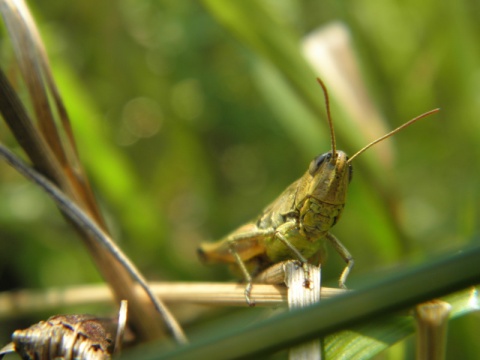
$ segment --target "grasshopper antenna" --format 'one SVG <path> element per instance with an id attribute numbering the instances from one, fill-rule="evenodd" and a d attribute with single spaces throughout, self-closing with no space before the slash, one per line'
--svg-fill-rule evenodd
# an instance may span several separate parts
<path id="1" fill-rule="evenodd" d="M 328 122 L 329 124 L 331 140 L 332 160 L 332 162 L 334 162 L 337 156 L 336 149 L 336 142 L 333 124 L 331 117 L 330 106 L 329 97 L 327 89 L 325 85 L 321 79 L 317 78 L 318 83 L 319 83 L 323 90 L 325 99 L 326 109 Z"/>
<path id="2" fill-rule="evenodd" d="M 392 131 L 377 139 L 368 144 L 364 147 L 358 151 L 352 156 L 348 159 L 347 163 L 351 163 L 353 159 L 374 145 L 382 141 L 387 138 L 388 138 L 404 129 L 405 128 L 422 119 L 439 111 L 440 111 L 440 107 L 435 109 L 431 110 L 424 113 L 414 118 L 393 130 Z"/>

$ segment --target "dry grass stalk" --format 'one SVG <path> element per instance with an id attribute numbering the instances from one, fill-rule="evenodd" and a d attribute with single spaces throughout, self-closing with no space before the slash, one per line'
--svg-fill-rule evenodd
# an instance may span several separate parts
<path id="1" fill-rule="evenodd" d="M 97 305 L 110 304 L 114 302 L 114 298 L 108 287 L 103 284 L 75 286 L 64 288 L 53 288 L 46 290 L 27 290 L 11 291 L 0 293 L 0 318 L 10 318 L 32 313 L 82 305 Z M 180 282 L 176 283 L 149 283 L 150 287 L 154 293 L 168 303 L 184 303 L 219 306 L 246 306 L 244 294 L 244 284 L 232 283 L 189 283 Z M 251 295 L 255 296 L 256 306 L 274 307 L 287 305 L 287 287 L 279 285 L 254 284 Z M 346 292 L 346 290 L 335 288 L 328 288 L 322 287 L 321 292 L 322 299 L 330 298 Z"/>
<path id="2" fill-rule="evenodd" d="M 94 225 L 108 236 L 106 227 L 91 191 L 88 179 L 83 170 L 78 156 L 69 118 L 51 73 L 45 49 L 33 20 L 25 3 L 21 0 L 5 0 L 0 2 L 0 11 L 7 29 L 21 74 L 28 90 L 33 107 L 34 118 L 29 115 L 9 81 L 2 72 L 0 76 L 0 109 L 6 122 L 36 169 L 53 183 L 77 206 L 89 217 Z M 75 226 L 98 269 L 115 294 L 117 301 L 124 299 L 128 300 L 130 316 L 129 321 L 139 339 L 152 340 L 165 336 L 165 322 L 169 323 L 156 309 L 154 303 L 149 297 L 148 291 L 138 286 L 138 282 L 118 259 L 101 244 L 91 231 L 76 223 Z M 178 341 L 183 341 L 182 336 L 177 336 Z M 176 327 L 170 323 L 167 328 Z M 57 126 L 56 117 L 60 120 Z"/>
<path id="3" fill-rule="evenodd" d="M 433 300 L 428 302 L 417 305 L 414 312 L 417 326 L 417 339 L 416 343 L 417 349 L 417 359 L 434 360 L 441 360 L 445 359 L 446 341 L 447 330 L 449 317 L 452 306 L 444 301 L 438 300 Z"/>

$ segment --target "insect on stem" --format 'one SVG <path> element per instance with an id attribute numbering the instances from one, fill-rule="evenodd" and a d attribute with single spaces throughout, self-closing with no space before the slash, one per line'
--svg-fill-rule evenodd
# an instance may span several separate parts
<path id="1" fill-rule="evenodd" d="M 265 270 L 268 266 L 280 263 L 286 260 L 298 260 L 306 270 L 304 278 L 309 278 L 307 265 L 309 261 L 317 261 L 323 250 L 323 242 L 328 241 L 346 263 L 339 280 L 339 287 L 345 288 L 345 282 L 354 264 L 354 259 L 346 247 L 330 231 L 340 217 L 345 205 L 347 192 L 352 174 L 352 160 L 373 145 L 389 137 L 422 118 L 439 111 L 439 109 L 432 110 L 417 117 L 367 145 L 349 159 L 345 151 L 337 150 L 328 92 L 322 79 L 316 78 L 324 93 L 326 111 L 331 137 L 331 150 L 314 158 L 303 176 L 286 188 L 255 220 L 240 227 L 217 242 L 201 244 L 198 250 L 201 259 L 212 263 L 219 262 L 236 264 L 243 274 L 246 281 L 245 296 L 248 306 L 254 303 L 251 297 L 252 275 L 248 270 L 259 271 Z M 309 279 L 304 285 L 311 284 Z"/>
<path id="2" fill-rule="evenodd" d="M 374 145 L 382 141 L 387 138 L 388 138 L 416 122 L 432 114 L 436 113 L 441 110 L 439 109 L 441 108 L 438 108 L 431 110 L 424 113 L 414 118 L 393 130 L 368 144 L 358 151 L 353 155 L 349 158 L 347 162 L 350 163 L 354 160 L 353 159 Z"/>
<path id="3" fill-rule="evenodd" d="M 336 159 L 337 155 L 336 150 L 336 142 L 333 124 L 331 117 L 330 106 L 329 97 L 327 89 L 325 85 L 321 79 L 317 77 L 317 81 L 320 85 L 321 86 L 324 93 L 326 107 L 327 117 L 329 125 L 330 130 L 331 142 L 332 157 L 332 161 L 333 163 Z"/>

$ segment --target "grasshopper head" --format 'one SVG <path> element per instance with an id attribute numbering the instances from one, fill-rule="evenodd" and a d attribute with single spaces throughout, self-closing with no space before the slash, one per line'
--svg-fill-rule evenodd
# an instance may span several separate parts
<path id="1" fill-rule="evenodd" d="M 348 160 L 347 155 L 342 151 L 336 151 L 334 156 L 331 151 L 321 155 L 312 160 L 309 167 L 308 174 L 311 176 L 307 192 L 310 196 L 319 200 L 325 203 L 337 205 L 345 203 L 348 185 L 352 177 L 352 167 Z"/>
<path id="2" fill-rule="evenodd" d="M 348 185 L 352 177 L 352 167 L 345 152 L 336 150 L 336 142 L 332 119 L 331 119 L 329 98 L 327 89 L 321 79 L 317 78 L 318 82 L 322 88 L 324 93 L 328 124 L 330 129 L 331 149 L 332 150 L 313 159 L 305 176 L 307 185 L 304 191 L 308 197 L 314 198 L 323 203 L 335 205 L 341 205 L 345 204 Z"/>

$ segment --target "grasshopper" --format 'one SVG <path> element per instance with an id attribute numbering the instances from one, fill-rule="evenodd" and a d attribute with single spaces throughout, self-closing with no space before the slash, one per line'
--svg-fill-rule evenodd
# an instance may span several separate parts
<path id="1" fill-rule="evenodd" d="M 352 160 L 377 143 L 391 136 L 417 121 L 440 110 L 435 109 L 420 115 L 365 146 L 349 158 L 344 151 L 337 150 L 333 123 L 331 118 L 328 91 L 320 78 L 316 79 L 324 91 L 327 117 L 330 130 L 331 150 L 313 159 L 306 173 L 292 184 L 253 221 L 242 226 L 217 242 L 201 244 L 198 250 L 199 257 L 206 263 L 230 263 L 238 266 L 246 281 L 245 295 L 247 304 L 253 305 L 250 295 L 252 287 L 252 272 L 257 273 L 276 263 L 286 260 L 298 260 L 303 265 L 316 258 L 322 249 L 324 240 L 328 240 L 346 263 L 345 267 L 339 279 L 339 286 L 346 289 L 345 282 L 354 264 L 354 260 L 348 249 L 329 231 L 340 219 L 346 200 L 347 189 L 352 177 Z"/>

